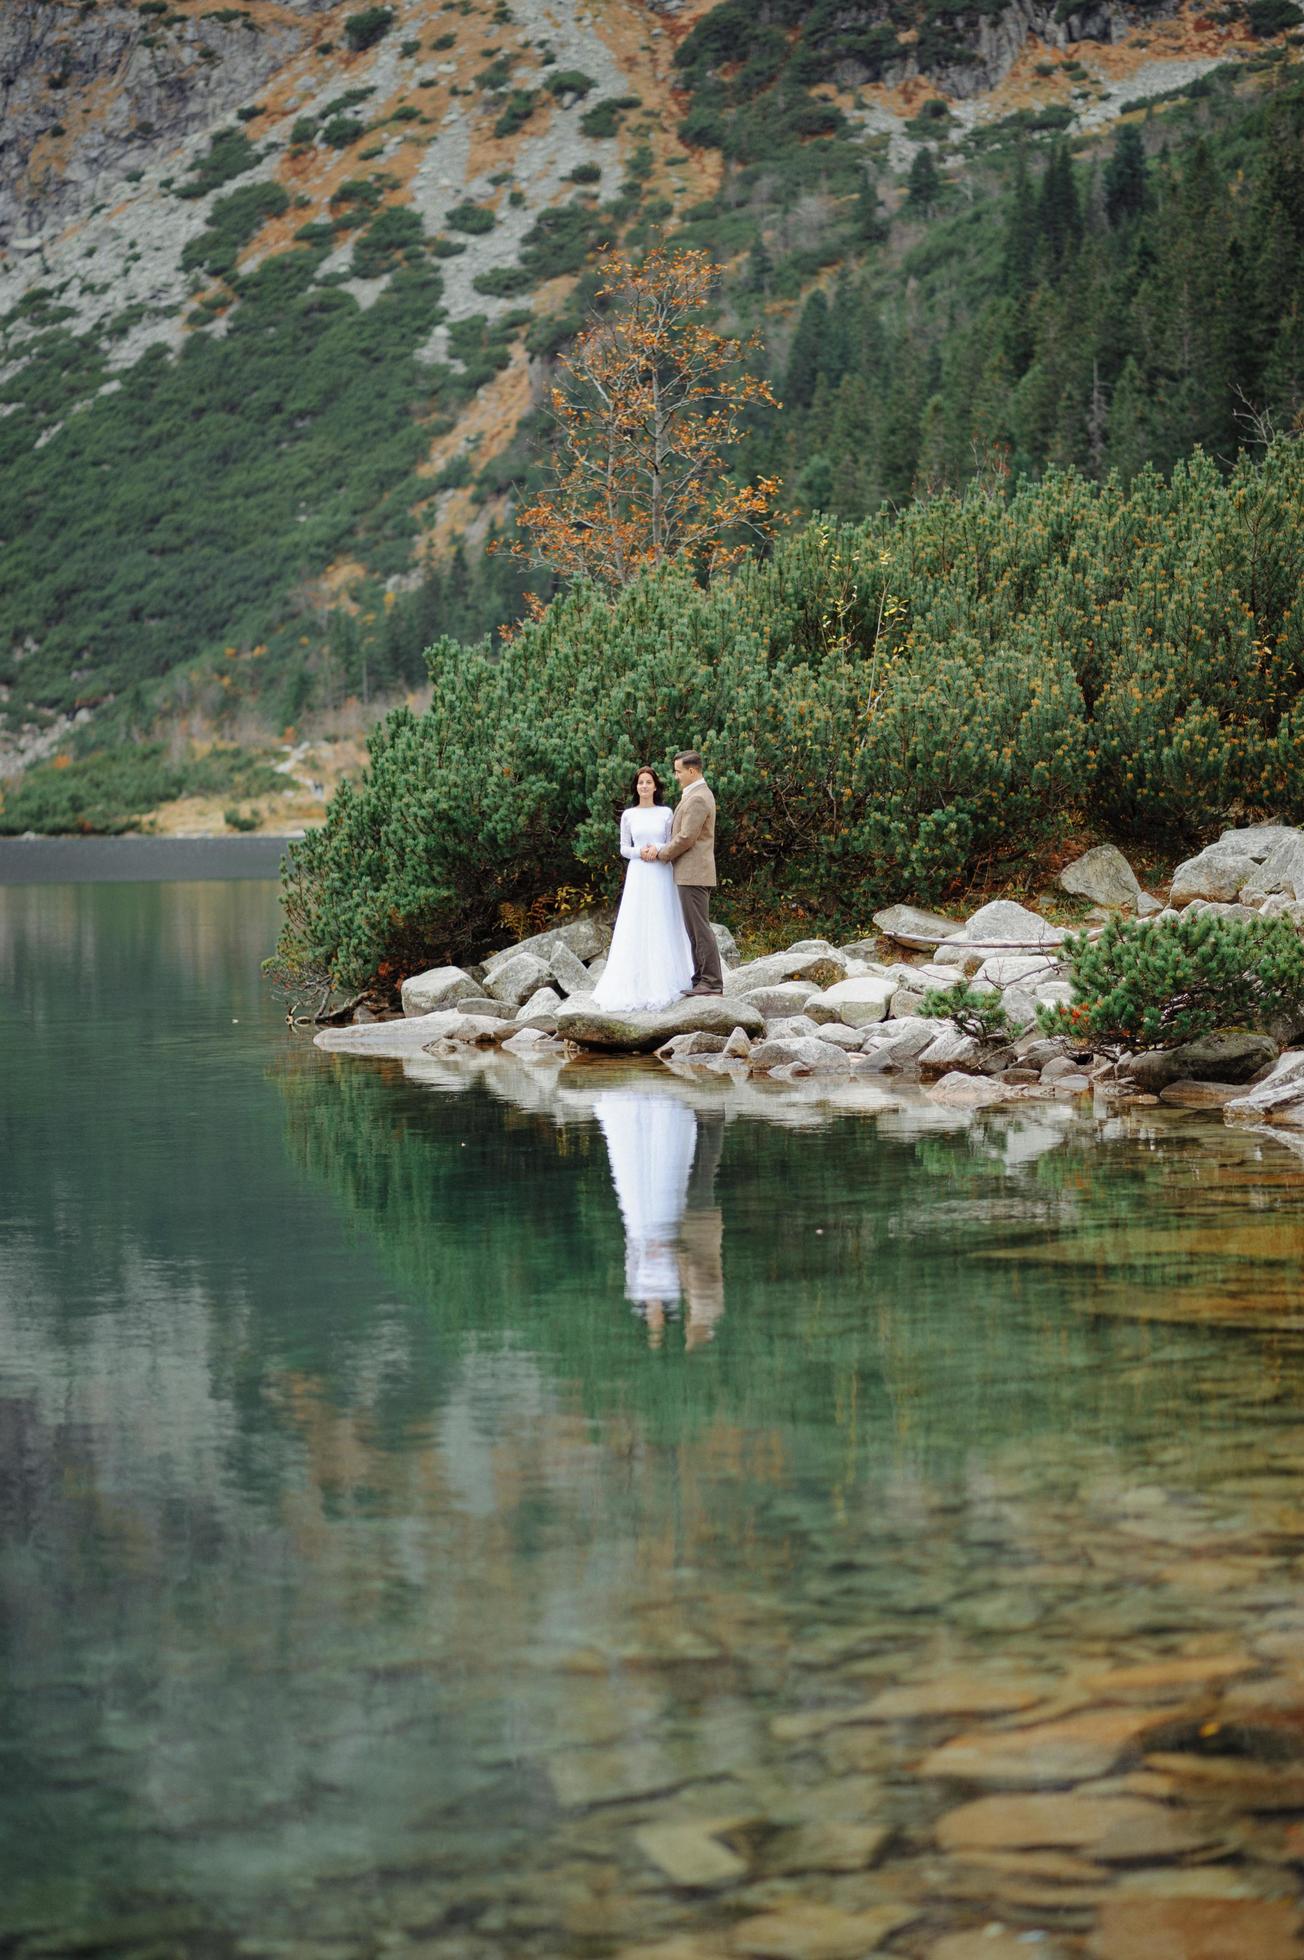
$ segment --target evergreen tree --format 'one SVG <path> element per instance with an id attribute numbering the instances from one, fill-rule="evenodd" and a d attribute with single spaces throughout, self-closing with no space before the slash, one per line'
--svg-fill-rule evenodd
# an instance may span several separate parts
<path id="1" fill-rule="evenodd" d="M 1042 256 L 1053 278 L 1061 272 L 1073 256 L 1082 235 L 1082 214 L 1072 162 L 1066 142 L 1062 138 L 1054 145 L 1039 188 L 1036 214 L 1037 230 Z"/>
<path id="2" fill-rule="evenodd" d="M 915 153 L 908 176 L 907 205 L 919 214 L 928 215 L 934 211 L 941 195 L 942 181 L 937 169 L 934 152 L 930 146 L 924 144 Z"/>
<path id="3" fill-rule="evenodd" d="M 1139 126 L 1131 121 L 1120 124 L 1112 154 L 1104 172 L 1104 202 L 1107 219 L 1111 227 L 1119 227 L 1141 214 L 1147 204 L 1147 171 L 1145 150 Z"/>
<path id="4" fill-rule="evenodd" d="M 828 303 L 822 291 L 817 288 L 805 303 L 791 344 L 782 395 L 785 405 L 791 410 L 808 409 L 812 403 L 821 366 L 822 351 L 828 330 Z"/>

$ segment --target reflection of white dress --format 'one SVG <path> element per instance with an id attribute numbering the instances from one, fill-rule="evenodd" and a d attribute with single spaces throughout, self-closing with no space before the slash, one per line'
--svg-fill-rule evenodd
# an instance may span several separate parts
<path id="1" fill-rule="evenodd" d="M 669 840 L 673 813 L 664 806 L 627 808 L 621 819 L 621 853 L 628 861 L 626 879 L 605 971 L 594 992 L 594 1004 L 607 1011 L 655 1011 L 672 1003 L 691 988 L 693 971 L 691 950 L 670 863 L 642 861 L 638 853 L 645 844 L 659 848 Z"/>
<path id="2" fill-rule="evenodd" d="M 680 1296 L 677 1244 L 696 1142 L 697 1123 L 692 1107 L 671 1096 L 612 1090 L 598 1093 L 593 1106 L 607 1142 L 613 1180 L 626 1232 L 626 1294 L 633 1301 L 674 1303 Z"/>

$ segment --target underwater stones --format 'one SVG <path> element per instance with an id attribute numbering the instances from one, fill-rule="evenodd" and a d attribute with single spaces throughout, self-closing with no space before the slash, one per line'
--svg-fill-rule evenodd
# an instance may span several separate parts
<path id="1" fill-rule="evenodd" d="M 635 1832 L 635 1842 L 641 1852 L 675 1885 L 689 1889 L 703 1889 L 733 1882 L 747 1875 L 746 1862 L 720 1842 L 714 1831 L 725 1829 L 736 1820 L 690 1820 L 648 1824 Z"/>
<path id="2" fill-rule="evenodd" d="M 868 1720 L 885 1721 L 930 1719 L 950 1715 L 973 1716 L 1020 1712 L 1033 1706 L 1050 1692 L 1050 1683 L 1042 1679 L 1000 1680 L 965 1671 L 938 1676 L 916 1684 L 885 1689 L 868 1704 Z"/>
<path id="3" fill-rule="evenodd" d="M 1218 1899 L 1206 1897 L 1145 1898 L 1123 1897 L 1104 1901 L 1085 1949 L 1091 1960 L 1298 1960 L 1299 1906 L 1289 1899 Z"/>
<path id="4" fill-rule="evenodd" d="M 729 1951 L 740 1955 L 755 1956 L 755 1960 L 862 1960 L 896 1931 L 922 1916 L 921 1908 L 902 1904 L 883 1904 L 855 1913 L 812 1901 L 796 1901 L 739 1923 L 729 1935 Z"/>
<path id="5" fill-rule="evenodd" d="M 1180 1856 L 1208 1845 L 1215 1836 L 1167 1807 L 1139 1797 L 1105 1796 L 1078 1792 L 984 1796 L 942 1816 L 936 1827 L 937 1844 L 945 1851 L 1055 1849 L 1076 1850 L 1093 1859 L 1120 1860 L 1150 1856 Z"/>
<path id="6" fill-rule="evenodd" d="M 1093 1709 L 1055 1721 L 1013 1730 L 976 1731 L 953 1738 L 925 1756 L 919 1774 L 1008 1787 L 1040 1787 L 1077 1782 L 1087 1778 L 1107 1775 L 1165 1715 L 1157 1710 Z"/>

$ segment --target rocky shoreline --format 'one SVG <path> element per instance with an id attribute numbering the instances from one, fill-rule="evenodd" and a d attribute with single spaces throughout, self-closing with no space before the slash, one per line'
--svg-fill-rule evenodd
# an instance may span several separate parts
<path id="1" fill-rule="evenodd" d="M 660 1014 L 607 1014 L 592 1002 L 611 934 L 607 919 L 591 912 L 492 955 L 481 966 L 436 968 L 408 979 L 402 989 L 404 1019 L 322 1031 L 317 1045 L 345 1053 L 452 1056 L 488 1046 L 525 1061 L 565 1059 L 576 1054 L 649 1055 L 676 1072 L 739 1081 L 761 1075 L 779 1084 L 814 1076 L 916 1083 L 938 1104 L 971 1109 L 1020 1101 L 1067 1101 L 1090 1096 L 1114 1106 L 1221 1110 L 1228 1123 L 1304 1128 L 1304 1048 L 1285 1047 L 1268 1034 L 1230 1030 L 1177 1046 L 1105 1061 L 1064 1035 L 1041 1032 L 1037 1009 L 1072 1001 L 1071 972 L 1060 951 L 1068 933 L 1025 905 L 1001 898 L 960 920 L 899 903 L 873 914 L 876 936 L 837 946 L 817 937 L 744 963 L 727 928 L 715 927 L 726 970 L 723 996 L 682 1000 Z M 1117 914 L 1158 921 L 1189 907 L 1231 917 L 1285 916 L 1304 933 L 1304 831 L 1277 824 L 1233 829 L 1176 869 L 1166 903 L 1143 891 L 1122 853 L 1107 844 L 1088 852 L 1060 874 L 1063 890 L 1089 902 L 1088 929 Z M 919 1011 L 928 991 L 960 982 L 999 1001 L 1013 1034 L 987 1041 Z"/>

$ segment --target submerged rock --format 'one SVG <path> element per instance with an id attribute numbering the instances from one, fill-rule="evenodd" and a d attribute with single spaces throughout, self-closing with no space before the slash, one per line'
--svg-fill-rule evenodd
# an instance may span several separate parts
<path id="1" fill-rule="evenodd" d="M 604 1012 L 582 997 L 572 997 L 557 1011 L 557 1034 L 584 1047 L 635 1053 L 652 1051 L 670 1040 L 674 1035 L 703 1031 L 727 1037 L 739 1026 L 749 1036 L 762 1036 L 766 1025 L 759 1011 L 745 1000 L 732 996 L 700 996 L 685 998 L 654 1014 Z"/>

